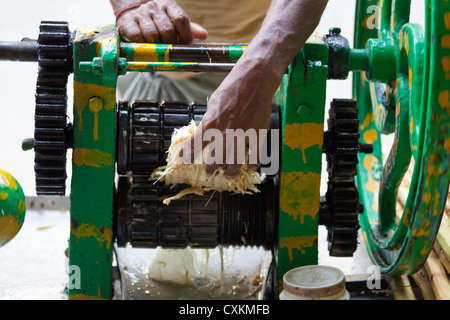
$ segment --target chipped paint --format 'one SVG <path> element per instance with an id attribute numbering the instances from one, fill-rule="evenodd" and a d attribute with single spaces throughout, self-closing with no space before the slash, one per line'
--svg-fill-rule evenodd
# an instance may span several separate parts
<path id="1" fill-rule="evenodd" d="M 112 229 L 104 227 L 100 227 L 90 224 L 82 223 L 76 227 L 71 227 L 71 233 L 76 237 L 77 241 L 83 238 L 88 238 L 92 237 L 102 245 L 106 242 L 106 248 L 110 249 L 112 238 Z"/>

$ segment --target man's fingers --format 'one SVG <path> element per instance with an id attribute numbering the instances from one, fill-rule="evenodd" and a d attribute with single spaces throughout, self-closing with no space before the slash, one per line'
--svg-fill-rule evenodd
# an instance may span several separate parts
<path id="1" fill-rule="evenodd" d="M 163 43 L 172 44 L 177 43 L 177 31 L 174 25 L 171 20 L 164 11 L 159 14 L 153 15 L 153 20 L 156 26 L 159 33 L 160 39 Z"/>
<path id="2" fill-rule="evenodd" d="M 194 40 L 198 40 L 203 41 L 207 39 L 208 35 L 208 34 L 207 30 L 200 25 L 196 23 L 191 22 L 190 24 L 192 35 L 194 39 Z"/>
<path id="3" fill-rule="evenodd" d="M 124 41 L 133 42 L 145 42 L 145 40 L 142 33 L 141 28 L 136 20 L 132 19 L 127 19 L 129 20 L 124 20 L 124 22 L 119 25 L 119 31 L 121 36 Z"/>
<path id="4" fill-rule="evenodd" d="M 139 25 L 142 35 L 143 39 L 145 40 L 141 42 L 153 43 L 157 43 L 160 42 L 160 35 L 157 26 L 156 26 L 151 18 L 142 18 L 137 21 L 139 21 Z"/>
<path id="5" fill-rule="evenodd" d="M 191 29 L 190 21 L 189 17 L 184 10 L 180 7 L 174 2 L 167 5 L 166 10 L 167 14 L 173 25 L 176 30 L 177 39 L 176 40 L 177 43 L 185 44 L 193 42 L 193 35 Z"/>

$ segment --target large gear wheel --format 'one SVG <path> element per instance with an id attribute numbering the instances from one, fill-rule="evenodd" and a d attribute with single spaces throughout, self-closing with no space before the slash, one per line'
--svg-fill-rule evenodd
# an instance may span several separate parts
<path id="1" fill-rule="evenodd" d="M 43 21 L 40 25 L 40 30 L 38 40 L 38 74 L 35 101 L 35 131 L 34 136 L 36 191 L 37 195 L 65 195 L 66 169 L 66 150 L 71 143 L 66 132 L 71 128 L 67 124 L 66 118 L 67 110 L 67 79 L 73 68 L 72 57 L 72 37 L 67 22 L 57 22 Z"/>
<path id="2" fill-rule="evenodd" d="M 364 210 L 359 202 L 359 196 L 355 181 L 359 152 L 371 152 L 371 145 L 362 145 L 358 142 L 360 137 L 359 130 L 358 111 L 355 100 L 334 99 L 329 110 L 328 130 L 325 134 L 325 151 L 327 159 L 327 169 L 329 177 L 328 184 L 328 189 L 325 197 L 326 201 L 321 203 L 321 223 L 327 227 L 328 233 L 327 239 L 329 244 L 328 248 L 330 256 L 346 257 L 352 256 L 358 245 L 357 241 L 358 231 L 360 227 L 358 215 Z"/>

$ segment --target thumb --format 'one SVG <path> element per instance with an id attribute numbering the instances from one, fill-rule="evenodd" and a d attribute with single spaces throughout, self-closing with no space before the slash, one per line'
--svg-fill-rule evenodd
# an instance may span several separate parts
<path id="1" fill-rule="evenodd" d="M 207 30 L 200 25 L 196 23 L 191 22 L 190 24 L 192 33 L 194 40 L 200 40 L 202 41 L 207 39 L 208 35 L 208 34 Z"/>

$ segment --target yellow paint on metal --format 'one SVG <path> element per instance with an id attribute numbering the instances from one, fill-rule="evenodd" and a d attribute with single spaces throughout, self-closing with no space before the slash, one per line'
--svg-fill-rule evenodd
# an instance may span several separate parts
<path id="1" fill-rule="evenodd" d="M 377 139 L 377 131 L 374 129 L 369 129 L 371 130 L 367 130 L 363 135 L 363 139 L 365 143 L 369 144 L 373 144 Z"/>
<path id="2" fill-rule="evenodd" d="M 280 200 L 280 208 L 286 213 L 292 216 L 295 221 L 299 216 L 301 224 L 304 223 L 304 218 L 309 215 L 314 221 L 319 209 L 320 197 L 320 174 L 312 172 L 281 172 L 281 180 L 285 187 L 281 189 Z"/>
<path id="3" fill-rule="evenodd" d="M 404 226 L 408 228 L 409 227 L 410 219 L 411 210 L 409 207 L 405 209 L 403 216 L 402 222 Z"/>
<path id="4" fill-rule="evenodd" d="M 450 56 L 444 56 L 441 60 L 442 65 L 445 73 L 446 80 L 450 80 Z"/>
<path id="5" fill-rule="evenodd" d="M 443 90 L 445 91 L 441 91 L 438 98 L 439 103 L 442 109 L 446 110 L 449 115 L 450 115 L 450 91 L 448 90 Z"/>
<path id="6" fill-rule="evenodd" d="M 374 117 L 373 112 L 368 112 L 366 115 L 365 120 L 364 118 L 363 124 L 360 125 L 360 130 L 364 130 L 367 127 L 374 121 Z"/>
<path id="7" fill-rule="evenodd" d="M 447 35 L 443 35 L 441 38 L 441 46 L 446 49 L 450 49 L 450 36 L 448 33 Z"/>
<path id="8" fill-rule="evenodd" d="M 90 99 L 93 97 L 97 97 L 102 98 L 102 100 L 107 102 L 103 106 L 105 110 L 112 110 L 115 106 L 115 89 L 107 87 L 94 84 L 90 84 L 74 81 L 74 92 L 78 92 L 74 97 L 74 105 L 77 113 L 79 117 L 78 128 L 80 130 L 82 130 L 83 112 L 84 109 L 89 106 Z"/>
<path id="9" fill-rule="evenodd" d="M 95 32 L 99 30 L 93 26 L 89 25 L 82 25 L 77 27 L 77 33 L 82 34 L 85 36 L 90 36 L 88 37 L 95 35 Z"/>
<path id="10" fill-rule="evenodd" d="M 157 45 L 155 44 L 139 43 L 135 43 L 134 45 L 133 43 L 134 55 L 134 61 L 158 62 L 160 61 L 159 58 L 161 54 L 157 54 Z M 167 44 L 168 48 L 164 53 L 164 61 L 167 62 L 169 61 L 169 54 L 170 50 L 172 47 L 172 45 L 168 45 Z M 159 51 L 162 48 L 158 48 Z"/>
<path id="11" fill-rule="evenodd" d="M 85 223 L 81 223 L 80 225 L 75 228 L 71 228 L 71 232 L 78 240 L 81 238 L 88 238 L 92 237 L 96 239 L 102 246 L 105 241 L 106 245 L 106 248 L 110 249 L 112 238 L 112 229 L 104 227 L 100 227 L 93 225 Z"/>
<path id="12" fill-rule="evenodd" d="M 8 215 L 9 216 L 4 216 L 0 217 L 0 243 L 5 243 L 9 241 L 14 238 L 21 228 L 21 224 L 19 222 L 15 217 Z"/>
<path id="13" fill-rule="evenodd" d="M 363 165 L 367 172 L 369 178 L 365 185 L 367 191 L 371 192 L 372 193 L 374 197 L 372 205 L 372 209 L 378 211 L 378 191 L 380 186 L 380 182 L 374 178 L 374 174 L 373 172 L 375 165 L 379 165 L 379 159 L 372 155 L 366 155 L 363 161 Z"/>
<path id="14" fill-rule="evenodd" d="M 101 98 L 97 97 L 94 97 L 89 100 L 89 110 L 93 112 L 94 114 L 94 140 L 97 141 L 98 141 L 98 117 L 99 119 L 98 112 L 102 109 L 103 105 L 103 101 Z"/>
<path id="15" fill-rule="evenodd" d="M 302 254 L 305 254 L 304 249 L 312 246 L 317 243 L 317 239 L 318 237 L 317 235 L 313 235 L 309 236 L 306 235 L 302 236 L 298 236 L 284 237 L 280 238 L 279 243 L 281 249 L 286 247 L 289 253 L 289 257 L 290 261 L 293 261 L 293 249 L 300 250 Z"/>
<path id="16" fill-rule="evenodd" d="M 320 124 L 316 123 L 295 123 L 291 124 L 286 124 L 284 131 L 284 144 L 293 150 L 298 148 L 302 153 L 302 159 L 305 164 L 306 160 L 305 150 L 311 147 L 316 145 L 320 148 L 322 148 L 323 140 L 323 123 Z"/>
<path id="17" fill-rule="evenodd" d="M 425 192 L 423 195 L 423 200 L 425 203 L 429 203 L 431 198 L 431 193 L 429 192 Z"/>
<path id="18" fill-rule="evenodd" d="M 85 165 L 99 168 L 111 165 L 113 162 L 113 158 L 111 154 L 102 151 L 97 149 L 74 148 L 73 153 L 73 162 L 79 167 Z"/>

